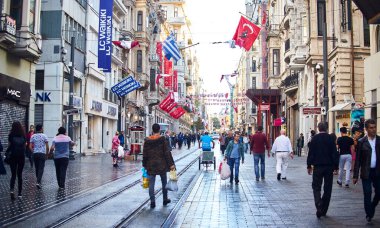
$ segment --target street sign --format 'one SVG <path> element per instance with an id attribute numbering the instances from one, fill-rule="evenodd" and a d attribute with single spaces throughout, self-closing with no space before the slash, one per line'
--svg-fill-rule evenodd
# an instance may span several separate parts
<path id="1" fill-rule="evenodd" d="M 303 107 L 303 115 L 326 115 L 326 108 L 324 107 Z"/>
<path id="2" fill-rule="evenodd" d="M 263 111 L 269 111 L 270 109 L 270 105 L 268 104 L 260 104 L 260 110 Z"/>
<path id="3" fill-rule="evenodd" d="M 83 109 L 80 108 L 76 109 L 71 109 L 63 111 L 63 115 L 69 115 L 80 114 L 82 110 Z"/>

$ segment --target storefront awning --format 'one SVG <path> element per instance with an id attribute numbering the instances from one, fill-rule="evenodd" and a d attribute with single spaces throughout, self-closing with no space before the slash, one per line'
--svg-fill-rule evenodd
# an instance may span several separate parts
<path id="1" fill-rule="evenodd" d="M 368 20 L 369 24 L 380 24 L 380 5 L 378 0 L 353 0 L 356 5 L 360 10 L 363 14 L 366 19 Z"/>
<path id="2" fill-rule="evenodd" d="M 350 111 L 351 109 L 351 103 L 349 102 L 345 103 L 338 104 L 334 106 L 330 109 L 329 108 L 329 112 L 340 111 Z"/>

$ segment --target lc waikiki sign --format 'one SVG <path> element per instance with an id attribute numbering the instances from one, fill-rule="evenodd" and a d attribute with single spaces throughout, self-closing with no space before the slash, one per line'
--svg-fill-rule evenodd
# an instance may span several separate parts
<path id="1" fill-rule="evenodd" d="M 99 31 L 98 38 L 99 36 L 98 43 L 98 68 L 103 69 L 103 72 L 111 72 L 111 65 L 112 43 L 112 18 L 113 0 L 100 0 L 99 17 L 99 28 L 98 33 Z"/>

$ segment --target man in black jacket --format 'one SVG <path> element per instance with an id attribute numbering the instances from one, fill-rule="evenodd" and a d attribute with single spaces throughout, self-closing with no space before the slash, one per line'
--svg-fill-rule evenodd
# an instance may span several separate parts
<path id="1" fill-rule="evenodd" d="M 310 143 L 310 147 L 307 159 L 307 169 L 309 175 L 313 174 L 312 188 L 313 190 L 315 205 L 317 210 L 316 215 L 319 218 L 326 215 L 329 205 L 331 197 L 333 178 L 333 174 L 337 172 L 338 168 L 339 160 L 339 156 L 336 148 L 335 143 L 332 138 L 327 132 L 327 127 L 326 123 L 322 122 L 318 124 L 319 134 L 315 135 L 312 139 Z M 322 182 L 325 182 L 323 187 L 324 193 L 321 199 L 321 192 Z"/>
<path id="2" fill-rule="evenodd" d="M 353 183 L 356 184 L 358 180 L 359 168 L 360 170 L 360 176 L 362 180 L 363 191 L 364 195 L 364 206 L 366 214 L 366 220 L 370 223 L 374 215 L 376 207 L 380 199 L 380 136 L 376 135 L 376 121 L 372 119 L 368 119 L 365 123 L 365 130 L 367 131 L 367 135 L 360 139 L 359 140 L 356 149 L 356 160 L 354 170 L 353 179 Z M 374 187 L 375 191 L 375 195 L 371 203 L 372 187 Z"/>

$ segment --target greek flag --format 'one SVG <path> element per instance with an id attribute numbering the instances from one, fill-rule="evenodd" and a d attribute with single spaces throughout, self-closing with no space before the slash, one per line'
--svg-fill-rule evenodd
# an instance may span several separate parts
<path id="1" fill-rule="evenodd" d="M 166 58 L 170 60 L 173 57 L 175 61 L 177 61 L 182 58 L 178 47 L 176 42 L 173 38 L 173 36 L 171 33 L 163 43 L 163 50 Z"/>

